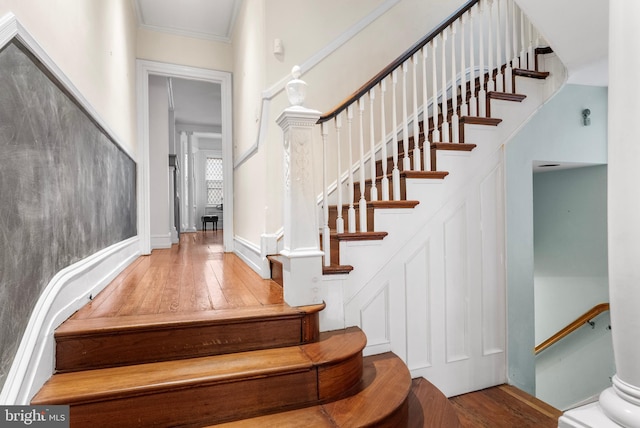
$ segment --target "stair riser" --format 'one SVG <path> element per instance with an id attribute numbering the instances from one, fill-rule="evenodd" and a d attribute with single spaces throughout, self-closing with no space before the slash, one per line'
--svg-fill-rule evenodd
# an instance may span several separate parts
<path id="1" fill-rule="evenodd" d="M 292 318 L 278 319 L 257 319 L 250 322 L 208 325 L 197 325 L 193 327 L 142 331 L 114 331 L 107 335 L 66 336 L 57 339 L 56 352 L 56 371 L 65 372 L 187 358 L 297 345 L 317 341 L 317 335 L 318 313 Z"/>
<path id="2" fill-rule="evenodd" d="M 196 427 L 249 417 L 278 410 L 295 408 L 310 404 L 317 400 L 317 375 L 314 369 L 308 372 L 288 374 L 275 377 L 252 379 L 240 383 L 236 382 L 211 385 L 199 385 L 184 389 L 130 397 L 124 397 L 105 401 L 70 406 L 70 415 L 71 427 L 87 427 L 120 428 L 162 426 Z"/>

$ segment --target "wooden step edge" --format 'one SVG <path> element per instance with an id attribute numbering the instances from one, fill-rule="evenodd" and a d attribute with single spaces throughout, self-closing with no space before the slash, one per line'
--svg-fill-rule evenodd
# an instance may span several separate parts
<path id="1" fill-rule="evenodd" d="M 403 176 L 408 179 L 443 179 L 450 174 L 448 171 L 401 171 L 401 177 Z"/>
<path id="2" fill-rule="evenodd" d="M 402 361 L 391 353 L 387 353 L 364 358 L 363 378 L 350 394 L 339 399 L 308 407 L 215 425 L 216 428 L 249 428 L 260 427 L 297 428 L 302 426 L 318 428 L 384 427 L 395 428 L 405 426 L 414 426 L 408 424 L 408 398 L 411 386 L 411 379 L 408 370 Z M 215 428 L 212 426 L 204 428 Z"/>
<path id="3" fill-rule="evenodd" d="M 436 142 L 431 144 L 431 149 L 441 150 L 458 151 L 472 151 L 476 146 L 476 144 L 458 143 L 448 143 Z"/>
<path id="4" fill-rule="evenodd" d="M 489 126 L 496 126 L 502 122 L 502 119 L 496 118 L 487 117 L 469 116 L 462 116 L 460 119 L 460 124 L 486 125 Z"/>
<path id="5" fill-rule="evenodd" d="M 393 200 L 390 201 L 368 201 L 367 203 L 368 207 L 369 205 L 376 209 L 387 209 L 402 208 L 400 209 L 407 208 L 414 208 L 421 202 L 417 200 L 399 200 L 397 201 Z"/>
<path id="6" fill-rule="evenodd" d="M 408 398 L 411 387 L 411 376 L 409 370 L 402 360 L 392 353 L 387 353 L 370 356 L 364 359 L 364 368 L 361 381 L 352 394 L 340 400 L 323 404 L 324 409 L 338 427 L 359 427 L 363 426 L 392 427 L 406 426 L 408 422 Z"/>
<path id="7" fill-rule="evenodd" d="M 332 265 L 328 266 L 323 266 L 323 275 L 330 275 L 347 274 L 351 272 L 354 268 L 350 265 Z"/>
<path id="8" fill-rule="evenodd" d="M 433 427 L 464 428 L 458 417 L 457 412 L 453 405 L 441 391 L 431 383 L 423 377 L 412 379 L 412 387 L 409 396 L 409 418 L 411 427 Z"/>
<path id="9" fill-rule="evenodd" d="M 381 240 L 385 238 L 388 234 L 388 232 L 375 232 L 366 232 L 344 233 L 332 233 L 332 239 L 335 239 L 339 241 L 364 241 Z"/>
<path id="10" fill-rule="evenodd" d="M 297 318 L 316 313 L 324 309 L 325 304 L 301 307 L 291 307 L 287 305 L 278 304 L 252 307 L 201 311 L 190 313 L 180 313 L 169 316 L 165 314 L 131 315 L 131 316 L 82 319 L 71 319 L 66 321 L 57 328 L 54 334 L 56 340 L 64 340 L 80 336 L 107 335 L 119 332 L 134 332 L 168 330 L 178 328 L 201 327 L 212 325 L 245 323 L 263 320 L 277 320 Z"/>
<path id="11" fill-rule="evenodd" d="M 316 370 L 324 370 L 339 387 L 347 384 L 349 388 L 355 383 L 350 374 L 336 373 L 329 368 L 345 361 L 353 362 L 350 372 L 357 368 L 366 342 L 366 336 L 358 327 L 322 334 L 319 342 L 295 346 L 187 359 L 90 370 L 58 374 L 54 374 L 32 400 L 32 404 L 58 404 L 75 405 L 157 393 L 274 376 L 279 376 Z"/>
<path id="12" fill-rule="evenodd" d="M 506 101 L 521 102 L 526 98 L 526 95 L 522 94 L 493 91 L 487 92 L 487 97 L 491 99 L 502 100 Z"/>
<path id="13" fill-rule="evenodd" d="M 545 79 L 551 74 L 548 72 L 544 72 L 524 69 L 516 68 L 514 69 L 513 70 L 513 75 L 516 76 L 526 77 L 530 78 L 539 79 Z"/>
<path id="14" fill-rule="evenodd" d="M 536 47 L 535 50 L 535 54 L 539 55 L 550 54 L 554 52 L 552 48 L 549 46 L 543 46 L 541 47 Z"/>
<path id="15" fill-rule="evenodd" d="M 75 405 L 123 398 L 129 396 L 136 396 L 154 394 L 164 391 L 177 390 L 263 377 L 303 372 L 307 372 L 313 369 L 313 364 L 297 345 L 296 347 L 277 348 L 187 359 L 167 361 L 55 374 L 50 378 L 32 400 L 31 405 L 50 404 Z"/>

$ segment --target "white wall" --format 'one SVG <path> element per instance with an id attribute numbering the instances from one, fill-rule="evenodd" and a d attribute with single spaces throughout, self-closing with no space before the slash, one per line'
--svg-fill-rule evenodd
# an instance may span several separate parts
<path id="1" fill-rule="evenodd" d="M 257 140 L 262 91 L 275 85 L 289 74 L 292 66 L 305 62 L 380 6 L 390 2 L 378 0 L 374 2 L 361 0 L 345 2 L 338 1 L 301 3 L 293 0 L 256 1 L 244 2 L 239 15 L 233 40 L 236 56 L 234 62 L 234 92 L 235 96 L 234 123 L 236 156 L 241 155 Z M 440 23 L 465 2 L 459 0 L 404 0 L 397 4 L 302 76 L 309 85 L 306 107 L 327 111 L 367 81 L 385 66 Z M 281 92 L 270 101 L 267 119 L 266 141 L 263 147 L 236 170 L 236 230 L 238 235 L 257 245 L 263 233 L 275 233 L 282 225 L 282 132 L 273 122 L 288 104 L 285 94 Z M 284 55 L 273 55 L 272 48 L 274 38 L 282 39 Z M 315 145 L 317 162 L 321 161 L 319 140 Z M 318 164 L 314 169 L 318 172 L 322 170 Z"/>
<path id="2" fill-rule="evenodd" d="M 132 3 L 128 0 L 89 0 L 77 1 L 0 0 L 0 16 L 12 12 L 47 53 L 108 125 L 120 145 L 135 158 L 137 150 L 136 130 L 135 77 L 135 57 L 136 19 Z"/>
<path id="3" fill-rule="evenodd" d="M 137 57 L 141 59 L 169 63 L 222 71 L 233 71 L 233 46 L 228 43 L 188 37 L 176 35 L 139 28 L 137 32 Z"/>
<path id="4" fill-rule="evenodd" d="M 150 184 L 150 210 L 152 214 L 150 220 L 151 248 L 169 248 L 171 244 L 170 222 L 169 168 L 168 164 L 169 146 L 169 110 L 167 90 L 167 78 L 158 76 L 149 76 L 149 170 Z"/>
<path id="5" fill-rule="evenodd" d="M 533 160 L 603 164 L 607 162 L 607 88 L 576 85 L 566 85 L 534 116 L 506 146 L 507 228 L 508 344 L 509 348 L 508 373 L 511 384 L 535 395 L 535 360 L 532 350 L 535 345 L 534 310 L 533 176 L 532 165 Z M 581 111 L 585 108 L 591 109 L 591 126 L 583 127 Z"/>

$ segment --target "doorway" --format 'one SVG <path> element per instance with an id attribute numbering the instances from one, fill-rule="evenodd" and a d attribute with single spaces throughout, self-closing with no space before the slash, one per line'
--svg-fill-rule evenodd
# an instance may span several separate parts
<path id="1" fill-rule="evenodd" d="M 139 141 L 137 161 L 138 171 L 138 232 L 142 254 L 150 254 L 152 248 L 151 243 L 151 202 L 152 188 L 151 184 L 150 143 L 150 125 L 149 84 L 151 76 L 160 76 L 171 78 L 213 83 L 220 86 L 221 108 L 221 124 L 219 133 L 223 163 L 223 190 L 224 208 L 222 222 L 225 228 L 224 239 L 224 252 L 233 251 L 233 170 L 232 127 L 232 100 L 231 73 L 219 71 L 144 60 L 137 60 L 138 136 Z"/>

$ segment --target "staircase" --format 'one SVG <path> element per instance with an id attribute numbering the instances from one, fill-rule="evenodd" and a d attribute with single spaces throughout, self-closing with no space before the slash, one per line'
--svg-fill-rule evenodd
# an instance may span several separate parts
<path id="1" fill-rule="evenodd" d="M 199 427 L 223 423 L 227 426 L 298 426 L 303 425 L 341 427 L 364 426 L 407 426 L 411 378 L 405 364 L 392 353 L 362 358 L 366 337 L 358 327 L 331 332 L 318 333 L 318 314 L 323 305 L 300 308 L 282 306 L 197 312 L 173 316 L 157 315 L 79 320 L 70 319 L 56 330 L 56 372 L 32 400 L 33 405 L 70 405 L 71 426 L 129 427 L 172 426 Z"/>
<path id="2" fill-rule="evenodd" d="M 323 285 L 327 307 L 320 316 L 321 328 L 327 330 L 358 326 L 367 334 L 366 354 L 393 352 L 408 364 L 412 377 L 426 377 L 448 397 L 506 382 L 506 272 L 504 263 L 505 245 L 505 146 L 522 125 L 561 87 L 565 80 L 565 69 L 513 0 L 476 0 L 467 2 L 458 12 L 411 48 L 335 108 L 321 116 L 318 130 L 323 142 L 323 193 L 318 208 L 322 213 Z"/>

